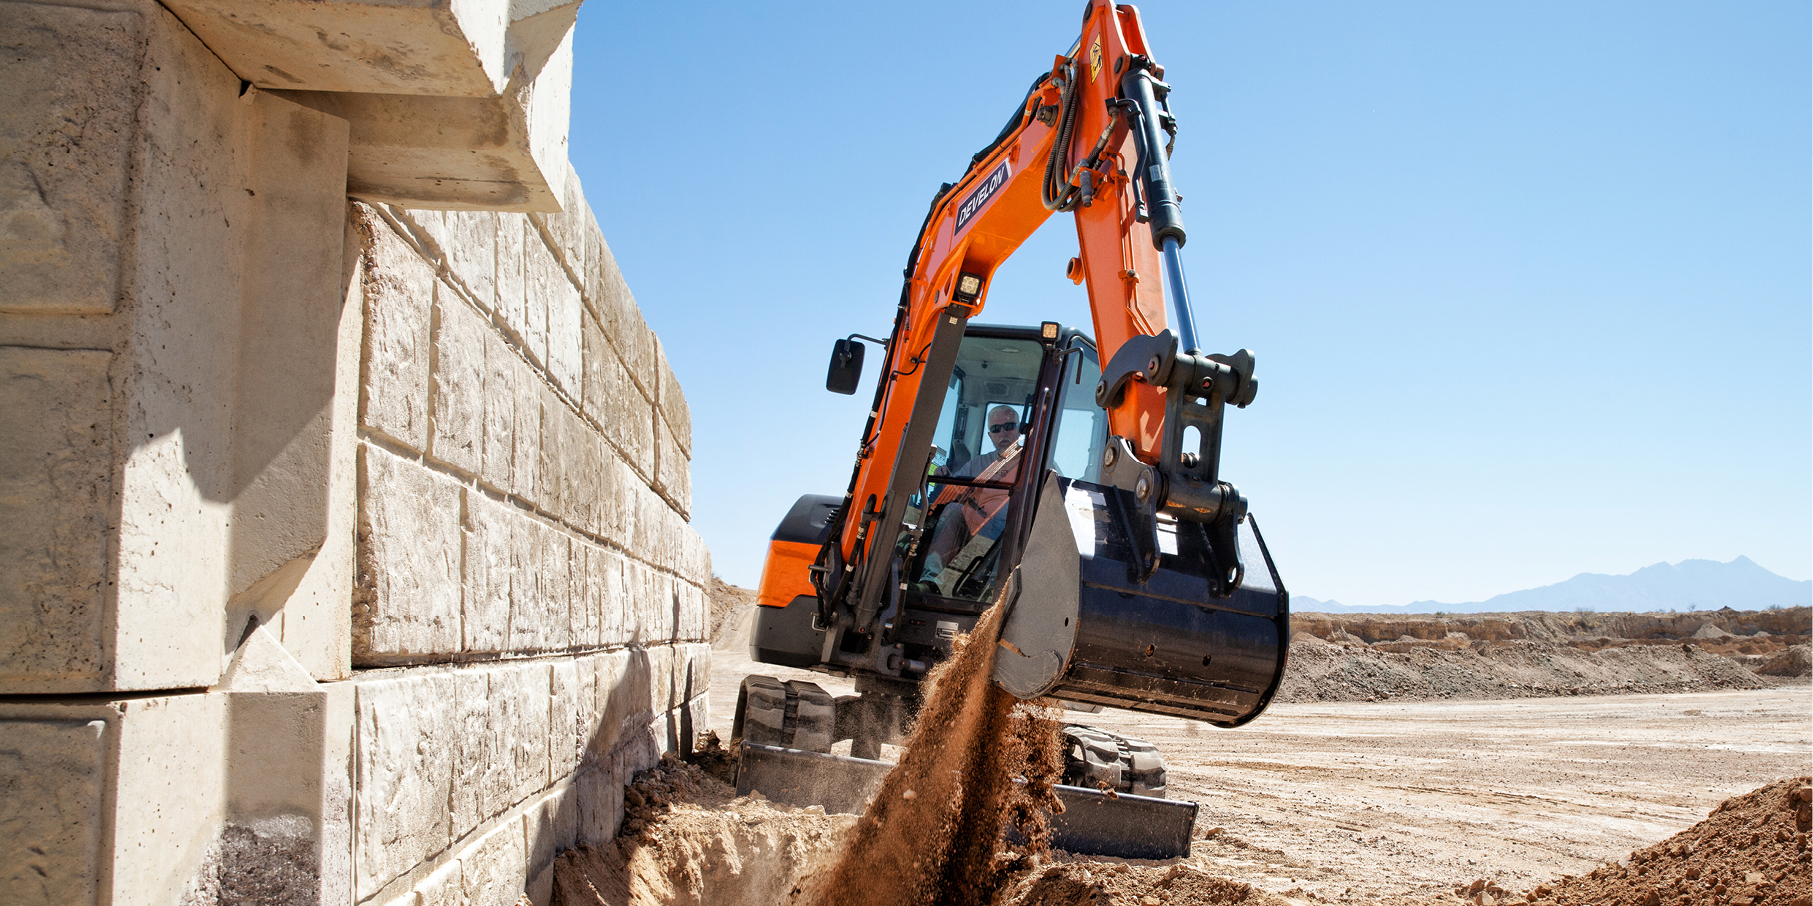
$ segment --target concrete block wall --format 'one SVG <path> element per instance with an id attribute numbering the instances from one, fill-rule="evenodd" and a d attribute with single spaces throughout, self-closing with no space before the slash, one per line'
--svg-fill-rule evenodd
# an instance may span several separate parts
<path id="1" fill-rule="evenodd" d="M 615 836 L 626 777 L 672 749 L 690 749 L 709 674 L 705 597 L 710 555 L 688 523 L 689 418 L 683 397 L 570 173 L 567 211 L 558 215 L 423 211 L 357 204 L 352 211 L 361 249 L 357 270 L 365 328 L 359 391 L 358 510 L 352 650 L 355 679 L 355 901 L 413 903 L 513 889 L 544 903 L 554 851 Z"/>
<path id="2" fill-rule="evenodd" d="M 667 750 L 688 748 L 704 708 L 709 652 L 703 643 L 709 554 L 688 523 L 690 430 L 686 403 L 567 167 L 543 179 L 562 213 L 436 212 L 349 201 L 358 130 L 330 104 L 257 88 L 244 46 L 229 53 L 152 0 L 0 3 L 0 230 L 0 660 L 0 903 L 117 905 L 238 901 L 328 904 L 547 902 L 552 855 L 577 841 L 609 838 L 622 817 L 621 785 Z M 269 4 L 267 13 L 332 17 L 349 5 Z"/>

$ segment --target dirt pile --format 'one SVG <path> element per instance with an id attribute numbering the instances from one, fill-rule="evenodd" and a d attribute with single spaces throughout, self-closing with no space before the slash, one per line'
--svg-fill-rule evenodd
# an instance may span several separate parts
<path id="1" fill-rule="evenodd" d="M 1290 667 L 1278 700 L 1298 702 L 1516 698 L 1568 695 L 1711 691 L 1760 688 L 1808 677 L 1809 608 L 1774 611 L 1722 611 L 1681 614 L 1524 613 L 1467 615 L 1294 613 Z"/>
<path id="2" fill-rule="evenodd" d="M 599 847 L 581 846 L 560 855 L 555 867 L 555 906 L 680 906 L 684 904 L 723 906 L 779 906 L 794 903 L 808 892 L 801 889 L 802 879 L 826 867 L 855 820 L 852 816 L 826 815 L 821 808 L 783 809 L 756 797 L 736 797 L 733 788 L 692 766 L 675 765 L 670 759 L 661 768 L 642 774 L 625 793 L 626 821 L 623 833 L 613 844 Z"/>
<path id="3" fill-rule="evenodd" d="M 1199 906 L 1284 906 L 1287 902 L 1244 883 L 1210 875 L 1186 864 L 1148 865 L 1113 862 L 1075 861 L 1058 863 L 1027 873 L 1014 885 L 1005 906 Z"/>
<path id="4" fill-rule="evenodd" d="M 1060 808 L 1050 790 L 1062 767 L 1055 722 L 1022 706 L 992 682 L 991 673 L 1001 611 L 998 601 L 928 678 L 925 699 L 901 759 L 882 784 L 848 842 L 845 852 L 814 901 L 819 906 L 892 906 L 903 903 L 992 904 L 1013 873 L 1022 867 L 1029 850 L 1003 849 L 1002 827 L 1010 818 L 1032 850 L 1042 846 L 1047 835 L 1040 806 Z M 1028 778 L 1024 786 L 1014 784 L 1017 775 Z"/>
<path id="5" fill-rule="evenodd" d="M 1471 642 L 1529 640 L 1558 643 L 1582 643 L 1586 648 L 1641 643 L 1664 644 L 1692 638 L 1707 641 L 1730 640 L 1733 651 L 1716 650 L 1720 654 L 1739 652 L 1753 654 L 1806 642 L 1813 626 L 1813 608 L 1799 607 L 1776 610 L 1740 611 L 1729 609 L 1675 613 L 1576 612 L 1566 613 L 1536 611 L 1511 613 L 1454 614 L 1295 613 L 1292 617 L 1293 631 L 1328 639 L 1338 630 L 1370 645 L 1386 645 L 1388 650 L 1400 650 L 1397 645 L 1437 643 L 1440 647 L 1467 647 Z"/>
<path id="6" fill-rule="evenodd" d="M 1706 820 L 1658 844 L 1632 853 L 1626 861 L 1606 863 L 1583 877 L 1567 877 L 1529 892 L 1525 899 L 1538 906 L 1668 906 L 1698 904 L 1741 906 L 1809 906 L 1813 877 L 1809 870 L 1809 778 L 1804 776 L 1767 785 L 1753 792 L 1726 800 Z M 1481 892 L 1469 887 L 1455 892 L 1462 895 Z"/>
<path id="7" fill-rule="evenodd" d="M 1312 636 L 1300 636 L 1291 644 L 1290 663 L 1277 701 L 1306 702 L 1461 699 L 1496 699 L 1566 695 L 1686 692 L 1761 688 L 1770 684 L 1730 658 L 1711 654 L 1696 642 L 1638 648 L 1623 647 L 1592 651 L 1533 641 L 1490 643 L 1454 651 L 1424 646 L 1397 653 L 1362 644 L 1329 643 Z"/>

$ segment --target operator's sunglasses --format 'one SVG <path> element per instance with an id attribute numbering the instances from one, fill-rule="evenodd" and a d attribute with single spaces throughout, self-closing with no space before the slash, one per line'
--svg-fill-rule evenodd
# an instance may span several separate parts
<path id="1" fill-rule="evenodd" d="M 1018 422 L 1010 422 L 991 425 L 988 430 L 991 435 L 1000 433 L 1011 430 L 1017 430 Z"/>

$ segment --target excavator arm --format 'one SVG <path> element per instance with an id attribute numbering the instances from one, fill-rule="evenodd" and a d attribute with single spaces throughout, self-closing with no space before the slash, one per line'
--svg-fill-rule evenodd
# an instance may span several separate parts
<path id="1" fill-rule="evenodd" d="M 843 616 L 857 631 L 869 631 L 895 578 L 890 573 L 903 514 L 927 470 L 941 397 L 966 324 L 982 311 L 995 270 L 1054 212 L 1073 213 L 1080 247 L 1068 276 L 1087 287 L 1098 350 L 1108 364 L 1097 399 L 1106 409 L 1116 455 L 1111 481 L 1141 494 L 1147 523 L 1161 510 L 1201 522 L 1227 522 L 1243 515 L 1244 501 L 1216 478 L 1222 403 L 1245 406 L 1255 392 L 1251 354 L 1200 356 L 1180 258 L 1186 232 L 1166 157 L 1175 122 L 1165 103 L 1166 87 L 1134 7 L 1091 0 L 1075 47 L 1038 78 L 1000 136 L 976 156 L 959 182 L 940 188 L 909 259 L 901 299 L 849 491 L 812 574 L 826 623 L 838 620 L 838 604 L 849 605 Z M 1146 574 L 1157 565 L 1157 542 L 1138 544 Z M 1167 278 L 1178 330 L 1169 332 L 1164 285 Z M 1183 451 L 1185 428 L 1198 427 L 1199 449 Z"/>

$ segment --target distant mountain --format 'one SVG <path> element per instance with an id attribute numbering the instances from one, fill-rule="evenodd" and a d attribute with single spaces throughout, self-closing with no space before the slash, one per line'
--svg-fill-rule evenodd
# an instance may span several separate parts
<path id="1" fill-rule="evenodd" d="M 1601 612 L 1623 612 L 1716 610 L 1722 607 L 1744 610 L 1813 605 L 1813 580 L 1796 581 L 1774 574 L 1742 555 L 1728 563 L 1706 560 L 1686 560 L 1677 564 L 1657 563 L 1625 576 L 1585 573 L 1555 584 L 1498 595 L 1485 601 L 1454 603 L 1418 600 L 1405 606 L 1369 608 L 1375 612 L 1464 613 L 1532 611 L 1570 612 L 1583 609 Z M 1303 612 L 1348 612 L 1360 609 L 1333 602 L 1293 596 L 1292 609 Z"/>

